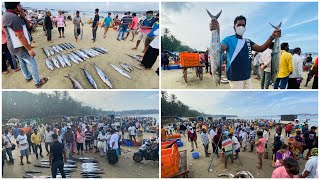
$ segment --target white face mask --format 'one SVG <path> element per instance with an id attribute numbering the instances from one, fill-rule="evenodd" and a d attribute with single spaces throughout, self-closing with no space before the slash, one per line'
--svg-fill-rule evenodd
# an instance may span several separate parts
<path id="1" fill-rule="evenodd" d="M 240 36 L 242 36 L 244 33 L 246 29 L 244 28 L 246 27 L 240 26 L 238 27 L 236 27 L 236 34 Z"/>

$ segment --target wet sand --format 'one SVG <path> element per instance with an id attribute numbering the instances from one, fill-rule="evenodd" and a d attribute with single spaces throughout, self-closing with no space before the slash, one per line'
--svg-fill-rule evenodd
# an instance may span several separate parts
<path id="1" fill-rule="evenodd" d="M 139 146 L 133 146 L 129 147 L 125 146 L 120 146 L 123 151 L 119 158 L 118 164 L 113 165 L 109 165 L 108 160 L 104 157 L 100 157 L 100 153 L 84 153 L 84 157 L 93 157 L 99 161 L 100 168 L 104 170 L 105 174 L 98 175 L 104 178 L 159 178 L 159 161 L 149 161 L 144 160 L 138 163 L 133 161 L 133 153 L 139 150 Z M 50 176 L 51 172 L 49 168 L 42 168 L 34 167 L 35 164 L 40 164 L 41 158 L 37 160 L 33 152 L 30 156 L 30 160 L 32 164 L 27 164 L 24 157 L 24 166 L 20 165 L 20 155 L 18 147 L 13 152 L 13 156 L 15 160 L 15 165 L 9 165 L 5 164 L 4 169 L 4 173 L 3 178 L 22 178 L 26 171 L 31 170 L 41 171 L 42 173 L 32 174 L 35 176 L 46 175 Z M 71 174 L 72 178 L 82 178 L 80 171 L 81 162 L 77 162 L 77 171 Z M 43 142 L 42 147 L 44 159 L 48 160 L 50 156 L 46 156 L 46 152 L 45 147 Z M 148 138 L 153 135 L 150 133 L 144 133 L 144 138 Z M 78 158 L 78 155 L 73 155 L 73 157 Z M 15 142 L 14 138 L 12 138 L 13 142 Z M 68 156 L 69 151 L 66 155 Z"/>
<path id="2" fill-rule="evenodd" d="M 215 84 L 213 81 L 212 77 L 209 73 L 205 73 L 205 69 L 204 71 L 203 80 L 200 80 L 196 75 L 196 73 L 194 69 L 188 69 L 188 83 L 186 83 L 183 77 L 183 74 L 181 69 L 177 69 L 179 70 L 162 70 L 161 73 L 161 88 L 168 89 L 230 89 L 230 85 L 228 83 L 226 84 L 221 84 L 217 86 Z M 308 83 L 308 87 L 304 87 L 307 77 L 307 72 L 303 72 L 303 78 L 304 78 L 303 82 L 300 86 L 301 89 L 311 89 L 313 80 Z M 252 80 L 252 83 L 253 89 L 261 89 L 260 80 L 254 79 L 257 75 L 253 75 L 251 76 Z M 270 86 L 269 89 L 273 89 L 273 86 Z"/>
<path id="3" fill-rule="evenodd" d="M 183 134 L 181 139 L 184 145 L 178 149 L 181 150 L 187 150 L 188 163 L 190 172 L 189 175 L 190 178 L 229 178 L 226 176 L 219 177 L 218 175 L 222 173 L 228 173 L 235 174 L 239 171 L 250 171 L 255 178 L 271 178 L 272 173 L 274 169 L 272 166 L 272 159 L 271 161 L 272 156 L 271 145 L 273 141 L 273 137 L 275 133 L 275 129 L 271 129 L 271 135 L 269 138 L 268 147 L 269 151 L 268 155 L 269 159 L 263 159 L 263 169 L 261 170 L 256 168 L 258 161 L 257 152 L 256 154 L 255 147 L 253 152 L 248 152 L 248 146 L 246 152 L 243 152 L 243 148 L 241 148 L 241 152 L 239 153 L 239 157 L 240 161 L 235 159 L 232 165 L 230 158 L 227 165 L 227 169 L 224 168 L 224 160 L 220 154 L 218 160 L 215 154 L 211 167 L 212 171 L 208 171 L 210 162 L 211 162 L 213 151 L 212 146 L 210 143 L 208 152 L 211 153 L 210 157 L 205 157 L 204 148 L 201 142 L 200 133 L 197 134 L 198 140 L 197 138 L 198 148 L 193 149 L 196 152 L 200 152 L 200 157 L 197 159 L 193 159 L 191 153 L 191 143 L 187 140 L 187 133 L 185 138 Z M 305 167 L 306 160 L 300 158 L 299 162 L 300 166 L 300 175 Z M 308 152 L 304 151 L 304 158 Z M 285 138 L 285 142 L 287 142 L 288 138 Z"/>
<path id="4" fill-rule="evenodd" d="M 57 28 L 52 29 L 52 39 L 53 43 L 47 42 L 46 36 L 41 26 L 36 27 L 36 32 L 32 33 L 35 43 L 35 47 L 33 49 L 36 54 L 35 58 L 37 59 L 40 77 L 50 77 L 49 81 L 41 88 L 50 89 L 72 89 L 72 84 L 70 80 L 64 77 L 69 73 L 86 89 L 93 89 L 83 72 L 80 68 L 84 68 L 89 72 L 96 82 L 99 89 L 108 89 L 108 87 L 100 78 L 91 64 L 95 63 L 110 79 L 114 89 L 159 89 L 159 77 L 155 72 L 159 66 L 159 59 L 153 66 L 151 70 L 139 70 L 133 67 L 135 71 L 128 73 L 131 77 L 131 80 L 125 77 L 113 69 L 109 64 L 110 63 L 121 68 L 119 64 L 120 62 L 141 67 L 139 62 L 126 55 L 126 54 L 135 55 L 143 55 L 142 53 L 144 46 L 143 42 L 140 43 L 138 50 L 131 50 L 136 45 L 137 35 L 133 43 L 130 41 L 132 37 L 131 34 L 126 41 L 120 41 L 116 40 L 118 31 L 111 29 L 110 28 L 107 34 L 107 38 L 103 39 L 104 28 L 99 27 L 97 31 L 97 39 L 95 43 L 92 43 L 92 34 L 91 25 L 84 23 L 84 30 L 83 40 L 79 40 L 77 44 L 74 37 L 74 31 L 72 21 L 67 21 L 67 26 L 65 29 L 65 38 L 59 38 L 59 34 Z M 96 47 L 102 47 L 108 50 L 109 53 L 88 59 L 80 64 L 76 64 L 71 61 L 71 67 L 68 66 L 63 68 L 55 69 L 52 71 L 48 68 L 45 62 L 46 57 L 42 49 L 43 47 L 48 48 L 48 46 L 69 42 L 76 46 L 76 49 Z M 2 87 L 5 89 L 35 89 L 34 81 L 27 83 L 21 71 L 14 73 L 9 66 L 9 73 L 2 76 Z M 100 19 L 100 23 L 104 20 Z"/>

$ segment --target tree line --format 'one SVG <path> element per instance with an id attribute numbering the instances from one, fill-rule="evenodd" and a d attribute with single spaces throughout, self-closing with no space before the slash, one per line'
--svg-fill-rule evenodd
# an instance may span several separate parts
<path id="1" fill-rule="evenodd" d="M 175 94 L 173 94 L 169 95 L 166 91 L 162 91 L 161 94 L 161 116 L 179 116 L 190 117 L 203 116 L 204 114 L 199 112 L 195 110 L 191 110 L 189 106 L 186 105 L 179 100 L 177 98 Z"/>
<path id="2" fill-rule="evenodd" d="M 55 91 L 51 94 L 47 93 L 42 93 L 36 94 L 28 92 L 3 92 L 2 101 L 2 115 L 3 119 L 16 118 L 41 118 L 53 116 L 83 116 L 87 115 L 102 116 L 107 116 L 112 114 L 119 115 L 129 115 L 152 114 L 157 114 L 160 112 L 156 109 L 146 110 L 137 110 L 115 111 L 108 111 L 87 106 L 71 97 L 67 91 Z"/>
<path id="3" fill-rule="evenodd" d="M 171 34 L 169 29 L 168 28 L 164 28 L 163 30 L 164 34 L 161 37 L 161 45 L 162 51 L 182 52 L 186 51 L 191 52 L 196 52 L 197 50 L 186 45 L 183 45 L 181 41 L 176 38 L 173 34 Z"/>

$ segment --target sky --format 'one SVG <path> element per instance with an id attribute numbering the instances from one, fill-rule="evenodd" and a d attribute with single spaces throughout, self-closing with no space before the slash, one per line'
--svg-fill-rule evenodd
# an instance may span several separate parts
<path id="1" fill-rule="evenodd" d="M 109 91 L 105 92 L 99 91 L 69 91 L 70 96 L 88 106 L 96 108 L 101 108 L 102 110 L 113 111 L 131 110 L 148 109 L 159 109 L 159 93 L 156 91 Z M 32 93 L 41 93 L 41 91 L 29 91 Z M 48 93 L 53 93 L 51 92 L 45 92 Z"/>
<path id="2" fill-rule="evenodd" d="M 68 10 L 93 11 L 94 13 L 94 9 L 99 8 L 101 12 L 102 11 L 110 11 L 108 10 L 115 11 L 139 11 L 158 10 L 159 8 L 159 3 L 155 2 L 93 2 L 95 3 L 87 2 L 35 2 L 22 2 L 21 4 L 26 7 L 29 7 L 42 9 L 47 8 L 47 9 Z"/>
<path id="3" fill-rule="evenodd" d="M 169 97 L 172 93 L 176 95 L 178 100 L 189 106 L 190 108 L 207 114 L 216 115 L 236 115 L 240 117 L 257 116 L 274 116 L 284 114 L 298 114 L 302 113 L 313 114 L 318 114 L 318 95 L 316 91 L 245 91 L 217 91 L 213 92 L 203 91 L 168 91 Z"/>
<path id="4" fill-rule="evenodd" d="M 277 26 L 282 20 L 282 36 L 280 41 L 289 43 L 290 48 L 300 47 L 303 52 L 318 52 L 318 4 L 315 2 L 261 2 L 214 2 L 210 3 L 206 2 L 198 3 L 189 2 L 183 3 L 168 2 L 162 3 L 161 12 L 161 22 L 162 28 L 169 28 L 172 34 L 187 45 L 198 50 L 205 50 L 210 44 L 211 33 L 209 30 L 209 23 L 211 20 L 206 11 L 206 7 L 214 16 L 222 9 L 222 13 L 218 20 L 220 25 L 220 36 L 221 40 L 225 37 L 234 34 L 233 23 L 235 16 L 244 15 L 247 19 L 246 31 L 243 37 L 247 38 L 260 45 L 264 43 L 274 30 L 269 24 L 269 22 Z"/>

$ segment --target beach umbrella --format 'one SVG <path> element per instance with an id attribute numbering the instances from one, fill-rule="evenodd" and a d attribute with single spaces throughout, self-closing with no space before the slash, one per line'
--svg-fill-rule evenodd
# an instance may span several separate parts
<path id="1" fill-rule="evenodd" d="M 8 122 L 9 123 L 20 123 L 20 120 L 15 118 L 11 118 Z"/>

